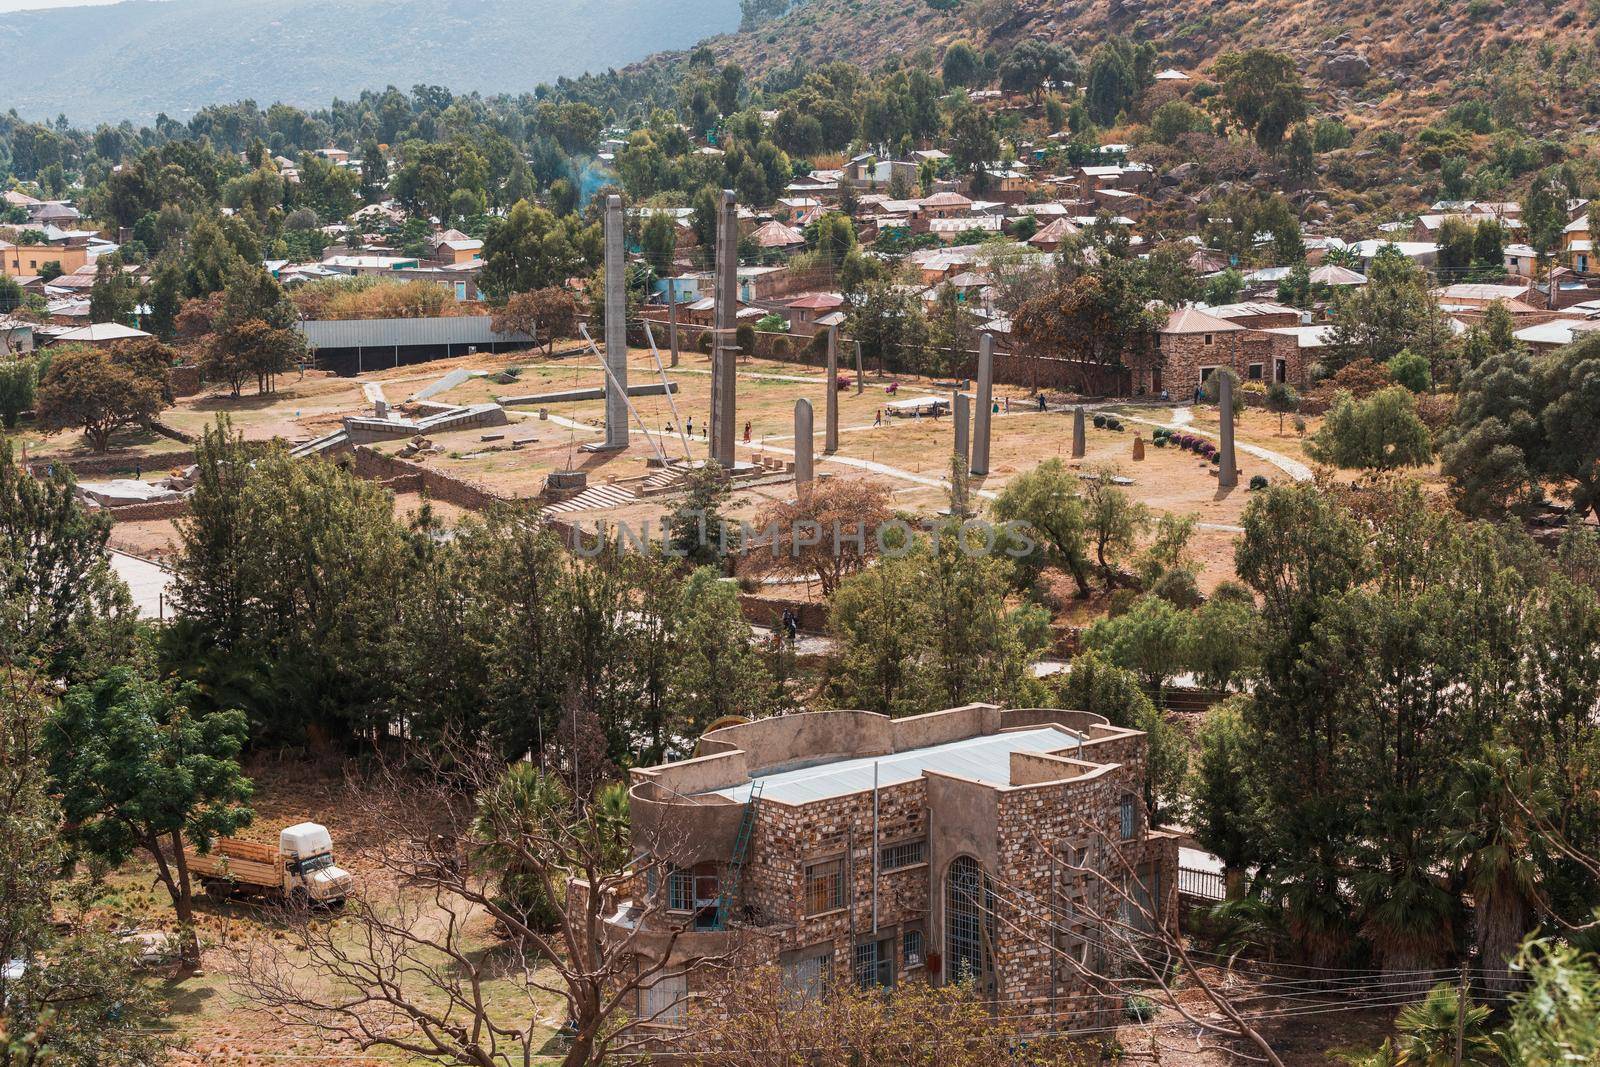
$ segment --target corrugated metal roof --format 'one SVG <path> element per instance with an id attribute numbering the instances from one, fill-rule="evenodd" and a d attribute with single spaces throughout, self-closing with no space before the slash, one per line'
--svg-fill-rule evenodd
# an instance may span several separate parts
<path id="1" fill-rule="evenodd" d="M 872 789 L 876 765 L 879 788 L 914 781 L 930 770 L 965 777 L 1003 786 L 1010 783 L 1010 755 L 1015 752 L 1052 753 L 1077 749 L 1083 744 L 1080 737 L 1053 726 L 964 739 L 948 743 L 881 756 L 857 758 L 759 776 L 749 783 L 712 792 L 741 803 L 747 802 L 753 781 L 763 782 L 763 798 L 796 805 Z"/>
<path id="2" fill-rule="evenodd" d="M 492 330 L 492 316 L 451 316 L 450 317 L 344 320 L 311 320 L 296 324 L 311 347 L 337 349 L 351 348 L 438 345 L 487 345 L 491 343 L 527 342 L 531 340 L 526 334 L 499 334 Z"/>

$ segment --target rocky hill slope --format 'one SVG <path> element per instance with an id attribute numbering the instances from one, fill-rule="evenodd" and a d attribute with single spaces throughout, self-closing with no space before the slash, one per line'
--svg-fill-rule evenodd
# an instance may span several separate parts
<path id="1" fill-rule="evenodd" d="M 1559 130 L 1563 119 L 1600 111 L 1594 56 L 1600 6 L 1591 0 L 1468 0 L 1162 0 L 804 0 L 776 19 L 708 42 L 716 53 L 757 73 L 785 67 L 797 58 L 814 64 L 841 59 L 867 67 L 924 50 L 935 62 L 957 38 L 1000 51 L 1032 36 L 1064 44 L 1086 58 L 1109 33 L 1122 33 L 1153 41 L 1162 51 L 1165 65 L 1203 71 L 1221 51 L 1258 46 L 1279 48 L 1294 55 L 1322 107 L 1404 119 L 1427 118 L 1457 100 L 1477 95 L 1492 101 L 1507 93 L 1534 93 L 1533 110 Z"/>

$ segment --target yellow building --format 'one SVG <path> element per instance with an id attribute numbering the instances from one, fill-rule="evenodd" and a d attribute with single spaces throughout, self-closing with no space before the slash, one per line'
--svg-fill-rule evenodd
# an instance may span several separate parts
<path id="1" fill-rule="evenodd" d="M 432 244 L 432 258 L 435 263 L 446 265 L 464 265 L 482 262 L 483 241 L 468 237 L 459 231 L 452 229 L 444 232 L 435 237 Z"/>
<path id="2" fill-rule="evenodd" d="M 59 264 L 61 272 L 69 274 L 89 263 L 89 251 L 86 245 L 17 245 L 0 240 L 0 272 L 12 277 L 30 277 L 39 275 L 47 263 L 53 262 Z"/>
<path id="3" fill-rule="evenodd" d="M 1594 269 L 1595 259 L 1592 237 L 1587 216 L 1572 221 L 1564 230 L 1562 242 L 1562 258 L 1566 266 L 1579 273 L 1586 274 Z"/>

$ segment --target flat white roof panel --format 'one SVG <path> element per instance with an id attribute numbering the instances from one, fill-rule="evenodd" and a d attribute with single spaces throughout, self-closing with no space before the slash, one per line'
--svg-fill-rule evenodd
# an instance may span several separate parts
<path id="1" fill-rule="evenodd" d="M 762 798 L 795 805 L 839 797 L 873 788 L 875 766 L 879 788 L 915 781 L 931 770 L 1002 786 L 1010 785 L 1010 755 L 1015 752 L 1050 753 L 1079 750 L 1083 740 L 1075 734 L 1052 726 L 970 738 L 881 756 L 855 758 L 757 776 L 748 783 L 711 792 L 741 803 L 747 802 L 754 782 L 763 782 Z"/>

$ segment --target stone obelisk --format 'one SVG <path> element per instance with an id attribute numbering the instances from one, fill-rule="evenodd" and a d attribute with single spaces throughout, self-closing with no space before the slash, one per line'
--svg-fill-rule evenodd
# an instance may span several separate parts
<path id="1" fill-rule="evenodd" d="M 980 476 L 989 474 L 991 431 L 993 405 L 993 361 L 994 339 L 992 334 L 985 332 L 980 341 L 977 375 L 976 407 L 969 474 Z"/>
<path id="2" fill-rule="evenodd" d="M 961 459 L 963 466 L 967 467 L 970 462 L 970 446 L 969 433 L 971 398 L 968 394 L 959 392 L 954 395 L 952 407 L 954 418 L 954 454 Z"/>
<path id="3" fill-rule="evenodd" d="M 626 311 L 626 267 L 624 247 L 624 222 L 621 196 L 611 195 L 606 202 L 604 234 L 605 245 L 604 322 L 605 361 L 609 372 L 606 388 L 605 417 L 605 448 L 612 450 L 627 449 L 630 439 L 628 402 L 627 398 L 628 362 Z"/>
<path id="4" fill-rule="evenodd" d="M 812 404 L 809 400 L 802 398 L 796 401 L 794 412 L 795 461 L 795 483 L 798 491 L 803 492 L 812 484 L 814 474 L 814 416 Z"/>
<path id="5" fill-rule="evenodd" d="M 1225 373 L 1220 375 L 1219 387 L 1220 459 L 1218 471 L 1219 486 L 1223 488 L 1237 487 L 1239 479 L 1235 448 L 1234 431 L 1233 386 L 1231 376 Z"/>
<path id="6" fill-rule="evenodd" d="M 1081 405 L 1074 409 L 1073 435 L 1072 446 L 1072 458 L 1077 459 L 1085 458 L 1086 450 L 1086 443 L 1085 410 Z"/>
<path id="7" fill-rule="evenodd" d="M 824 453 L 831 455 L 837 452 L 839 446 L 838 363 L 838 326 L 832 326 L 828 331 L 827 364 L 827 385 L 825 413 Z"/>
<path id="8" fill-rule="evenodd" d="M 715 311 L 715 332 L 709 434 L 711 460 L 727 468 L 733 467 L 735 462 L 737 327 L 738 294 L 737 287 L 737 249 L 739 239 L 736 198 L 733 190 L 724 190 L 721 197 L 716 250 Z"/>

